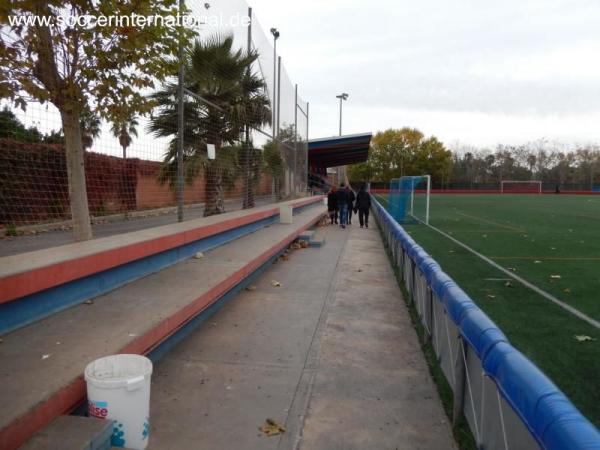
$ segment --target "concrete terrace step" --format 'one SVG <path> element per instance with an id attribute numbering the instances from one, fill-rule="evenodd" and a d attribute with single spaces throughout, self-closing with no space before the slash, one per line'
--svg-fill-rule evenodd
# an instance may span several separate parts
<path id="1" fill-rule="evenodd" d="M 92 304 L 82 304 L 62 311 L 4 336 L 0 351 L 0 396 L 5 406 L 0 412 L 0 449 L 15 448 L 57 416 L 69 412 L 85 398 L 85 386 L 82 373 L 87 363 L 99 357 L 119 353 L 134 353 L 145 354 L 153 350 L 201 313 L 209 310 L 219 299 L 277 256 L 303 231 L 319 221 L 326 211 L 320 203 L 295 214 L 293 224 L 272 224 L 207 252 L 199 259 L 188 259 L 114 290 L 95 299 Z"/>
<path id="2" fill-rule="evenodd" d="M 21 447 L 21 450 L 47 450 L 51 449 L 72 450 L 108 450 L 110 446 L 113 429 L 113 422 L 109 420 L 105 420 L 89 417 L 67 416 L 59 416 L 47 427 L 35 434 L 25 445 Z"/>
<path id="3" fill-rule="evenodd" d="M 100 295 L 134 280 L 165 268 L 193 255 L 197 252 L 211 249 L 270 224 L 278 223 L 280 205 L 291 205 L 296 213 L 302 209 L 319 203 L 321 197 L 311 197 L 243 211 L 238 211 L 139 231 L 0 258 L 0 334 L 7 333 L 66 308 L 79 304 L 90 298 Z"/>

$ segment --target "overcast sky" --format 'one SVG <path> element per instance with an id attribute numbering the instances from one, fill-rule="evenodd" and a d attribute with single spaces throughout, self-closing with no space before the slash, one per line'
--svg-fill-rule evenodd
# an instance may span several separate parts
<path id="1" fill-rule="evenodd" d="M 346 91 L 350 96 L 344 107 L 343 134 L 406 126 L 419 128 L 427 135 L 436 135 L 447 144 L 493 145 L 497 143 L 518 144 L 544 137 L 568 143 L 600 142 L 600 0 L 505 0 L 497 2 L 477 0 L 369 0 L 305 0 L 298 2 L 275 0 L 252 0 L 250 4 L 265 30 L 275 25 L 282 33 L 277 46 L 291 79 L 299 84 L 301 96 L 311 105 L 310 134 L 312 138 L 335 135 L 338 131 L 338 105 L 335 94 Z"/>
<path id="2" fill-rule="evenodd" d="M 253 41 L 261 53 L 261 67 L 270 89 L 273 63 L 271 27 L 279 28 L 278 53 L 283 58 L 284 68 L 281 98 L 281 123 L 293 123 L 293 83 L 298 83 L 300 97 L 310 102 L 310 139 L 338 134 L 338 102 L 335 95 L 346 91 L 350 97 L 344 104 L 343 133 L 375 132 L 389 128 L 416 127 L 428 136 L 435 135 L 451 148 L 470 145 L 493 147 L 497 144 L 523 144 L 543 138 L 568 144 L 600 143 L 600 0 L 409 0 L 247 0 L 254 11 Z M 243 15 L 248 12 L 245 0 L 212 0 L 207 10 L 203 0 L 186 0 L 196 15 Z M 140 134 L 128 151 L 130 155 L 150 159 L 162 159 L 167 142 L 148 135 L 141 119 Z M 60 127 L 60 116 L 53 106 L 32 106 L 25 113 L 17 112 L 20 118 L 46 132 Z M 241 26 L 206 25 L 200 31 L 201 36 L 233 32 L 238 45 L 246 47 L 247 29 Z M 118 155 L 122 154 L 119 145 L 105 123 L 103 136 L 94 142 L 93 150 Z"/>

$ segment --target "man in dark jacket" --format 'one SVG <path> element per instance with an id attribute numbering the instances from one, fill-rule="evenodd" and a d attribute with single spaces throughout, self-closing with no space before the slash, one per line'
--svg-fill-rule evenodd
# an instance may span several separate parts
<path id="1" fill-rule="evenodd" d="M 352 215 L 353 215 L 354 203 L 356 197 L 354 191 L 348 185 L 347 189 L 348 201 L 348 225 L 351 225 Z"/>
<path id="2" fill-rule="evenodd" d="M 371 205 L 370 195 L 365 189 L 364 184 L 360 189 L 357 195 L 356 200 L 355 208 L 358 209 L 358 213 L 359 217 L 360 227 L 363 228 L 363 224 L 368 229 L 369 212 Z"/>
<path id="3" fill-rule="evenodd" d="M 340 220 L 340 224 L 342 228 L 346 228 L 347 219 L 348 213 L 348 194 L 345 188 L 344 183 L 341 183 L 340 187 L 337 191 L 337 202 L 339 210 Z"/>
<path id="4" fill-rule="evenodd" d="M 332 187 L 328 194 L 327 199 L 328 212 L 331 220 L 331 224 L 338 224 L 338 208 L 337 195 L 335 186 Z"/>

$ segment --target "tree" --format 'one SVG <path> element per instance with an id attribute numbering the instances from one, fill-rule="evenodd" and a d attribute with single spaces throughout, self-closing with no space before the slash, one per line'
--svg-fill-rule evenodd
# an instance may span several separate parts
<path id="1" fill-rule="evenodd" d="M 258 150 L 253 147 L 250 137 L 250 132 L 251 128 L 259 128 L 266 124 L 270 124 L 271 120 L 271 110 L 269 106 L 270 102 L 265 92 L 266 86 L 264 80 L 251 72 L 251 64 L 249 64 L 246 72 L 241 82 L 241 95 L 238 102 L 234 106 L 238 122 L 243 125 L 245 137 L 242 149 L 242 165 L 244 189 L 243 206 L 244 209 L 255 207 L 254 194 L 254 189 L 256 178 L 256 170 L 259 165 L 257 159 L 260 155 Z"/>
<path id="2" fill-rule="evenodd" d="M 367 162 L 351 166 L 349 170 L 349 177 L 351 181 L 386 181 L 406 175 L 430 174 L 434 183 L 443 183 L 449 179 L 453 163 L 452 154 L 435 136 L 427 138 L 418 129 L 403 128 L 401 129 L 389 129 L 383 132 L 379 132 L 373 137 Z"/>
<path id="3" fill-rule="evenodd" d="M 128 147 L 130 146 L 133 140 L 132 136 L 138 137 L 137 128 L 140 125 L 134 115 L 114 123 L 111 128 L 111 131 L 115 137 L 119 139 L 119 143 L 123 150 L 123 158 L 125 159 L 127 154 L 126 152 Z"/>
<path id="4" fill-rule="evenodd" d="M 0 113 L 0 138 L 12 139 L 25 142 L 35 143 L 64 144 L 64 136 L 61 130 L 51 132 L 47 134 L 43 134 L 34 126 L 27 128 L 7 106 Z"/>
<path id="5" fill-rule="evenodd" d="M 38 102 L 51 102 L 60 112 L 65 140 L 69 194 L 75 240 L 84 240 L 92 237 L 86 188 L 80 115 L 88 108 L 94 113 L 112 122 L 134 113 L 144 113 L 150 111 L 151 103 L 142 91 L 152 87 L 174 71 L 175 56 L 180 42 L 186 42 L 191 32 L 175 25 L 176 0 L 58 0 L 51 2 L 4 2 L 0 16 L 0 25 L 4 28 L 0 37 L 0 98 L 8 98 L 25 109 L 29 96 Z M 125 26 L 117 21 L 100 23 L 103 17 L 128 17 L 141 12 L 147 17 L 163 18 L 145 26 Z M 48 19 L 49 24 L 34 20 L 27 24 L 8 24 L 9 17 Z M 79 25 L 83 17 L 96 18 L 95 25 Z"/>
<path id="6" fill-rule="evenodd" d="M 100 117 L 89 109 L 89 107 L 85 107 L 80 116 L 80 124 L 82 145 L 84 151 L 91 148 L 95 139 L 100 136 L 101 130 L 101 121 Z"/>
<path id="7" fill-rule="evenodd" d="M 256 107 L 265 112 L 260 94 L 244 84 L 247 80 L 247 70 L 259 56 L 254 52 L 247 53 L 240 50 L 233 51 L 233 37 L 216 35 L 201 41 L 196 41 L 186 56 L 185 86 L 193 95 L 184 101 L 184 169 L 188 182 L 200 173 L 204 174 L 206 197 L 204 215 L 208 216 L 225 212 L 222 195 L 223 184 L 234 175 L 240 175 L 235 160 L 226 155 L 221 156 L 221 149 L 232 146 L 239 141 L 246 125 L 261 122 L 260 113 L 253 117 L 252 108 Z M 177 108 L 176 85 L 171 85 L 151 96 L 158 103 L 158 112 L 151 120 L 150 129 L 155 135 L 164 137 L 175 136 L 177 128 Z M 175 176 L 177 172 L 176 136 L 172 138 L 170 147 L 163 160 L 163 166 L 160 180 L 175 185 Z M 214 144 L 218 158 L 211 160 L 207 158 L 207 144 Z M 249 99 L 248 95 L 251 90 L 256 93 Z M 248 140 L 244 145 L 252 144 Z"/>

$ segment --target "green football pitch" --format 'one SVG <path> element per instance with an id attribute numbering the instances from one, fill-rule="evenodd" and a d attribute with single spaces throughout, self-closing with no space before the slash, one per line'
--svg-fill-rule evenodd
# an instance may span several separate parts
<path id="1" fill-rule="evenodd" d="M 509 340 L 557 384 L 573 402 L 596 426 L 600 426 L 600 331 L 592 322 L 600 320 L 600 196 L 553 195 L 433 194 L 430 200 L 430 227 L 422 224 L 404 224 L 405 229 L 471 297 L 502 330 Z M 568 306 L 564 308 L 485 261 L 449 238 L 455 239 L 488 258 L 509 272 L 523 279 Z M 422 210 L 424 199 L 418 194 L 415 200 L 415 214 Z M 387 205 L 387 195 L 375 194 L 383 206 Z M 591 323 L 577 316 L 577 312 L 590 319 Z M 432 226 L 448 235 L 444 236 Z M 577 311 L 568 311 L 569 306 Z"/>

